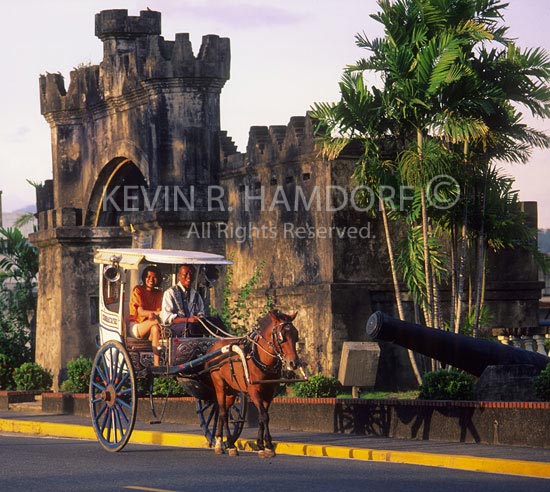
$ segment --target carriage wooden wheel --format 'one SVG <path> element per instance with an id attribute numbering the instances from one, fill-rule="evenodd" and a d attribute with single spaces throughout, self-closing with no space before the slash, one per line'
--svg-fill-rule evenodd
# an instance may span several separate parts
<path id="1" fill-rule="evenodd" d="M 214 446 L 218 422 L 219 412 L 218 404 L 213 397 L 212 400 L 205 400 L 197 398 L 196 403 L 196 410 L 199 418 L 199 422 L 205 436 L 211 447 Z M 248 400 L 245 393 L 239 392 L 233 405 L 229 408 L 228 412 L 229 430 L 232 441 L 238 439 L 242 431 L 247 418 Z"/>
<path id="2" fill-rule="evenodd" d="M 111 452 L 118 452 L 127 444 L 135 423 L 137 407 L 136 382 L 133 366 L 127 351 L 121 343 L 113 339 L 103 344 L 98 351 L 93 363 L 90 381 L 90 412 L 94 431 L 98 440 L 104 449 Z"/>

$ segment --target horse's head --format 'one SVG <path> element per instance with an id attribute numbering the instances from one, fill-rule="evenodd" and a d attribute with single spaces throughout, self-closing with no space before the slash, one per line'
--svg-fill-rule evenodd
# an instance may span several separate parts
<path id="1" fill-rule="evenodd" d="M 293 325 L 293 321 L 298 313 L 296 312 L 292 315 L 288 315 L 276 310 L 268 312 L 272 322 L 272 342 L 279 355 L 286 362 L 288 370 L 295 370 L 301 366 L 301 361 L 298 355 L 296 346 L 299 338 L 298 329 Z"/>

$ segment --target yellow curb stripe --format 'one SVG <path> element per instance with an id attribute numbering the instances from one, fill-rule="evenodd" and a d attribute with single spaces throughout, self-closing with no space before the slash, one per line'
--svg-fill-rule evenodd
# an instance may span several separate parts
<path id="1" fill-rule="evenodd" d="M 204 436 L 200 435 L 154 431 L 134 430 L 130 438 L 130 442 L 142 444 L 151 444 L 167 446 L 194 448 L 209 448 L 208 443 Z"/>
<path id="2" fill-rule="evenodd" d="M 550 463 L 484 457 L 372 449 L 327 445 L 284 442 L 277 442 L 276 447 L 277 454 L 287 455 L 349 459 L 365 461 L 395 463 L 441 467 L 471 471 L 546 478 L 550 478 Z M 33 421 L 0 419 L 0 431 L 5 432 L 96 440 L 95 434 L 91 426 L 39 422 Z M 191 448 L 208 448 L 208 444 L 203 435 L 154 431 L 133 430 L 130 442 L 134 443 Z M 253 452 L 257 451 L 255 441 L 250 439 L 239 439 L 236 444 L 239 450 Z"/>
<path id="3" fill-rule="evenodd" d="M 21 420 L 12 420 L 0 419 L 0 431 L 16 433 L 21 433 L 35 435 L 41 435 L 59 437 L 64 437 L 95 440 L 96 437 L 92 427 L 72 424 L 65 424 L 41 422 Z"/>
<path id="4" fill-rule="evenodd" d="M 285 443 L 281 442 L 276 444 L 276 452 L 280 454 L 351 459 L 366 461 L 395 463 L 442 467 L 473 471 L 537 477 L 542 478 L 550 478 L 550 463 L 473 456 L 385 450 L 358 448 L 351 448 L 340 446 L 316 445 L 301 443 Z"/>

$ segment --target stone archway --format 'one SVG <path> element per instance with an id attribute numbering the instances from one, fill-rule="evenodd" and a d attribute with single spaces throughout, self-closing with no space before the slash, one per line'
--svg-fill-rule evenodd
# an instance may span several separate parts
<path id="1" fill-rule="evenodd" d="M 107 227 L 118 226 L 120 217 L 130 209 L 134 211 L 143 210 L 144 193 L 147 188 L 147 182 L 140 170 L 132 161 L 126 158 L 119 157 L 112 160 L 102 169 L 93 188 L 86 214 L 84 225 L 94 227 Z"/>

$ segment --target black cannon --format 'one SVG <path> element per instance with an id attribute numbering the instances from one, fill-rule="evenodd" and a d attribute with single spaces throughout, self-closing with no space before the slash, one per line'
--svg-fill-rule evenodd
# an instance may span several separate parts
<path id="1" fill-rule="evenodd" d="M 371 315 L 367 323 L 366 329 L 367 335 L 371 340 L 391 342 L 458 368 L 479 377 L 488 366 L 533 365 L 540 371 L 550 363 L 550 358 L 541 354 L 506 345 L 493 341 L 474 338 L 395 319 L 379 311 Z"/>

